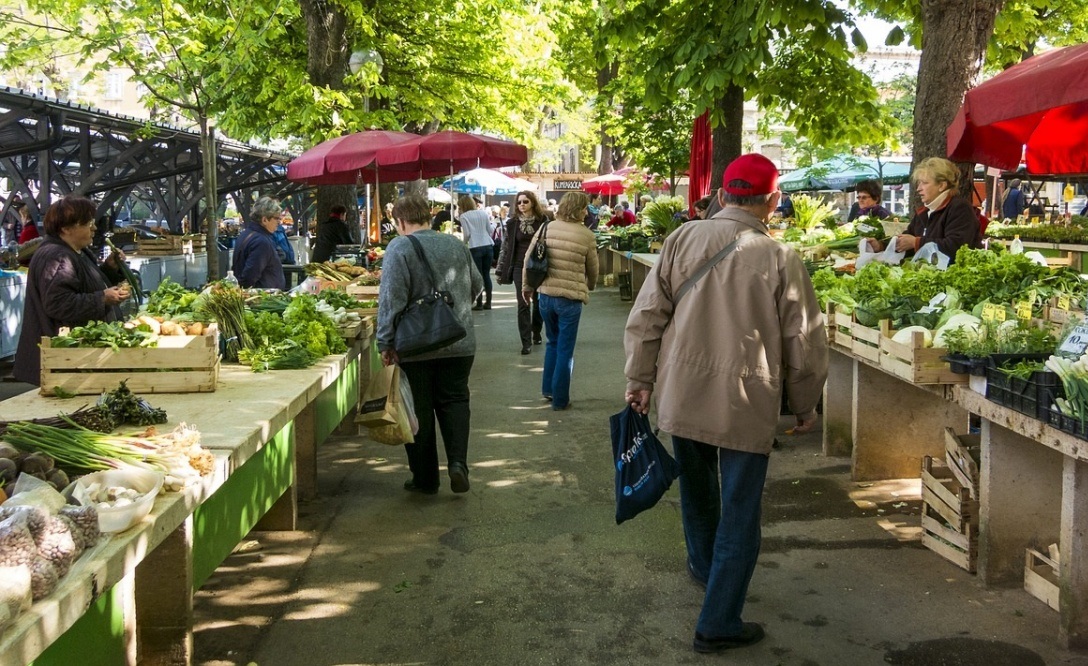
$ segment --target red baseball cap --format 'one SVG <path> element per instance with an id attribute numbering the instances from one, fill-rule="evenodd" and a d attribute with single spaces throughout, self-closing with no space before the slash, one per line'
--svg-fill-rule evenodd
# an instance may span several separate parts
<path id="1" fill-rule="evenodd" d="M 779 172 L 773 163 L 767 158 L 759 154 L 750 153 L 742 155 L 729 164 L 723 173 L 723 191 L 734 196 L 754 196 L 770 194 L 778 189 L 778 182 Z M 730 187 L 729 182 L 739 180 L 749 183 L 752 187 Z"/>

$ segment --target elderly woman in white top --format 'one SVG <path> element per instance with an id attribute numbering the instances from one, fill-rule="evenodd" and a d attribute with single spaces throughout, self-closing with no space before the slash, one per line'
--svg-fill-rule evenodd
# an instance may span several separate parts
<path id="1" fill-rule="evenodd" d="M 462 195 L 457 199 L 460 212 L 459 220 L 465 242 L 469 248 L 473 261 L 484 280 L 484 292 L 477 297 L 473 310 L 491 310 L 493 288 L 490 272 L 494 257 L 494 243 L 491 233 L 490 215 L 487 211 L 479 208 L 472 196 Z"/>

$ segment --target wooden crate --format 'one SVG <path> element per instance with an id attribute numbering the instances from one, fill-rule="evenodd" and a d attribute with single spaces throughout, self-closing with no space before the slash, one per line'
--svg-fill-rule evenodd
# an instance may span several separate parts
<path id="1" fill-rule="evenodd" d="M 837 306 L 834 302 L 828 302 L 827 307 L 826 319 L 827 325 L 827 335 L 829 344 L 846 350 L 850 350 L 852 343 L 852 335 L 851 330 L 854 323 L 852 315 L 840 312 Z"/>
<path id="2" fill-rule="evenodd" d="M 347 283 L 345 288 L 347 293 L 358 298 L 373 299 L 378 298 L 380 286 L 376 285 L 362 285 L 354 283 Z"/>
<path id="3" fill-rule="evenodd" d="M 971 498 L 977 500 L 979 496 L 979 467 L 981 447 L 981 435 L 975 434 L 957 435 L 952 428 L 945 427 L 945 436 L 946 465 L 961 486 L 967 489 Z"/>
<path id="4" fill-rule="evenodd" d="M 864 326 L 854 321 L 851 328 L 851 352 L 858 357 L 874 363 L 879 363 L 880 357 L 880 345 L 883 334 L 881 330 Z"/>
<path id="5" fill-rule="evenodd" d="M 958 566 L 972 573 L 976 571 L 978 548 L 978 525 L 979 503 L 977 499 L 972 499 L 969 491 L 960 484 L 949 468 L 929 456 L 924 456 L 922 468 L 922 507 L 921 522 L 923 530 L 922 539 L 923 545 Z"/>
<path id="6" fill-rule="evenodd" d="M 940 358 L 948 353 L 944 348 L 924 347 L 924 334 L 920 332 L 913 333 L 910 343 L 899 343 L 892 339 L 896 332 L 890 329 L 887 322 L 882 322 L 880 342 L 879 365 L 886 371 L 909 382 L 916 384 L 967 384 L 970 375 L 952 372 L 947 362 Z"/>
<path id="7" fill-rule="evenodd" d="M 138 239 L 136 242 L 136 254 L 143 256 L 172 256 L 192 253 L 192 242 L 180 236 L 162 236 L 154 239 Z"/>
<path id="8" fill-rule="evenodd" d="M 1060 610 L 1059 604 L 1060 596 L 1059 592 L 1058 563 L 1056 558 L 1049 557 L 1030 547 L 1025 551 L 1024 582 L 1024 588 L 1028 593 L 1047 604 L 1051 609 Z M 1051 550 L 1053 555 L 1057 556 L 1056 547 L 1052 545 Z"/>
<path id="9" fill-rule="evenodd" d="M 350 346 L 360 337 L 364 329 L 364 322 L 361 320 L 338 325 L 338 333 L 347 343 Z"/>
<path id="10" fill-rule="evenodd" d="M 108 348 L 52 348 L 50 337 L 43 337 L 41 344 L 41 395 L 53 396 L 57 387 L 68 394 L 91 395 L 115 389 L 122 380 L 127 380 L 127 387 L 137 394 L 150 393 L 186 393 L 215 391 L 219 373 L 219 337 L 216 325 L 212 323 L 202 336 L 160 336 L 158 348 L 125 348 L 115 351 Z"/>

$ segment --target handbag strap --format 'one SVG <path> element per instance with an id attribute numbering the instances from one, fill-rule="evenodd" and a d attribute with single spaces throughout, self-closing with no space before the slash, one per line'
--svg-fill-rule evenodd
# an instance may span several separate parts
<path id="1" fill-rule="evenodd" d="M 695 284 L 699 280 L 736 249 L 736 247 L 749 237 L 759 235 L 754 232 L 740 234 L 729 244 L 710 259 L 682 284 L 675 295 L 673 303 L 674 308 L 677 306 L 683 297 Z"/>
<path id="2" fill-rule="evenodd" d="M 430 263 L 426 257 L 421 244 L 419 240 L 415 238 L 413 234 L 408 234 L 407 238 L 413 245 L 416 253 L 420 260 L 424 265 L 430 278 L 431 284 L 429 291 L 433 293 L 438 291 L 438 282 L 432 267 Z"/>

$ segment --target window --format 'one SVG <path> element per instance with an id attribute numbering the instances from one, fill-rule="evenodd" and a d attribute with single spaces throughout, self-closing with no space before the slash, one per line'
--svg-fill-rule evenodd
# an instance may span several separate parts
<path id="1" fill-rule="evenodd" d="M 105 90 L 104 98 L 107 100 L 113 100 L 118 101 L 123 99 L 124 83 L 125 81 L 123 73 L 117 70 L 106 73 Z"/>

